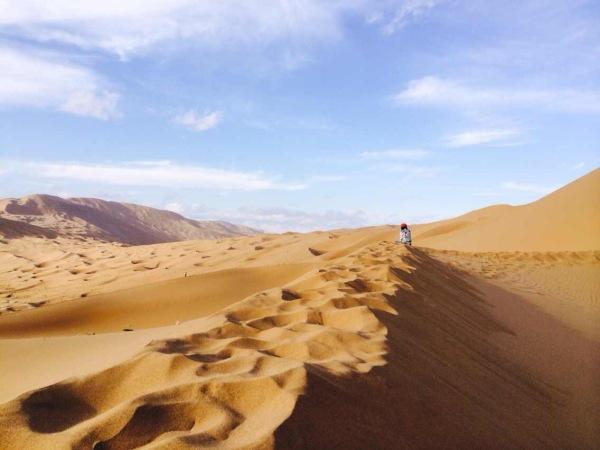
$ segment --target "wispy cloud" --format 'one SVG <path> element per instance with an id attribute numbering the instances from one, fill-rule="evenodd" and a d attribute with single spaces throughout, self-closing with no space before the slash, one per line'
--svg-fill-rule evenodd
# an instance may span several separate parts
<path id="1" fill-rule="evenodd" d="M 371 167 L 372 170 L 390 173 L 395 173 L 409 175 L 414 177 L 427 178 L 435 178 L 441 171 L 441 167 L 410 164 L 390 163 L 386 164 L 378 164 Z"/>
<path id="2" fill-rule="evenodd" d="M 44 0 L 22 0 L 18 2 L 0 2 L 0 26 L 4 26 L 10 34 L 45 42 L 54 41 L 86 49 L 100 49 L 126 57 L 130 54 L 146 50 L 166 41 L 184 40 L 211 46 L 221 46 L 229 43 L 266 42 L 280 38 L 291 39 L 306 39 L 335 38 L 339 33 L 340 12 L 348 8 L 339 2 L 322 2 L 317 0 L 275 1 L 266 3 L 261 0 L 225 0 L 216 2 L 188 0 L 131 0 L 120 2 L 112 1 L 90 0 L 80 4 L 67 0 L 53 0 L 51 8 Z"/>
<path id="3" fill-rule="evenodd" d="M 441 2 L 440 0 L 405 0 L 399 4 L 388 8 L 388 10 L 378 10 L 372 11 L 368 14 L 366 19 L 368 24 L 376 24 L 380 26 L 384 34 L 391 35 L 397 32 L 403 28 L 409 23 L 415 20 Z"/>
<path id="4" fill-rule="evenodd" d="M 106 83 L 92 71 L 51 54 L 35 52 L 27 52 L 14 48 L 0 47 L 0 105 L 22 107 L 24 106 L 62 111 L 68 113 L 106 120 L 120 116 L 117 106 L 119 95 L 107 87 Z"/>
<path id="5" fill-rule="evenodd" d="M 444 140 L 447 146 L 454 148 L 465 147 L 479 145 L 488 145 L 493 144 L 505 146 L 508 145 L 516 145 L 520 143 L 514 139 L 521 135 L 521 131 L 514 129 L 482 129 L 480 130 L 474 130 L 466 131 L 448 136 Z"/>
<path id="6" fill-rule="evenodd" d="M 428 156 L 430 152 L 422 149 L 386 149 L 388 150 L 365 151 L 360 154 L 362 158 L 370 160 L 419 160 Z"/>
<path id="7" fill-rule="evenodd" d="M 207 218 L 215 218 L 254 227 L 271 232 L 296 231 L 305 231 L 365 226 L 370 223 L 368 214 L 361 210 L 330 210 L 319 212 L 309 212 L 280 207 L 272 208 L 251 208 L 243 207 L 238 209 L 226 210 L 208 210 L 200 217 Z"/>
<path id="8" fill-rule="evenodd" d="M 303 232 L 317 230 L 352 228 L 376 225 L 391 224 L 403 222 L 416 223 L 422 223 L 441 219 L 441 215 L 421 214 L 408 216 L 404 213 L 400 213 L 392 210 L 382 212 L 378 211 L 370 211 L 362 209 L 330 209 L 318 211 L 307 211 L 283 207 L 257 208 L 244 207 L 232 209 L 211 208 L 197 205 L 192 205 L 184 214 L 198 219 L 223 220 L 248 226 L 270 232 L 298 231 Z"/>
<path id="9" fill-rule="evenodd" d="M 251 191 L 264 190 L 283 190 L 290 191 L 306 189 L 306 185 L 298 183 L 280 183 L 277 177 L 268 176 L 261 173 L 226 170 L 201 166 L 183 165 L 162 161 L 153 164 L 147 161 L 142 163 L 92 164 L 85 163 L 47 162 L 33 162 L 11 161 L 6 164 L 7 170 L 25 175 L 32 174 L 39 178 L 73 180 L 83 183 L 97 183 L 111 185 L 177 187 Z"/>
<path id="10" fill-rule="evenodd" d="M 410 81 L 404 89 L 392 97 L 397 105 L 420 105 L 450 108 L 523 107 L 532 108 L 540 108 L 549 111 L 555 111 L 577 113 L 600 113 L 600 91 L 556 88 L 557 89 L 543 89 L 516 87 L 506 88 L 469 86 L 459 82 L 440 78 L 433 76 L 428 76 Z"/>
<path id="11" fill-rule="evenodd" d="M 222 120 L 223 114 L 219 111 L 207 112 L 200 114 L 193 110 L 190 110 L 182 114 L 174 117 L 173 122 L 190 130 L 198 132 L 206 131 L 219 125 Z"/>
<path id="12" fill-rule="evenodd" d="M 91 90 L 74 92 L 67 98 L 60 108 L 63 112 L 106 120 L 119 117 L 120 113 L 117 110 L 117 102 L 119 98 L 118 94 L 111 92 L 95 92 Z"/>
<path id="13" fill-rule="evenodd" d="M 535 184 L 510 181 L 503 183 L 503 188 L 510 190 L 540 194 L 547 194 L 555 190 L 555 187 L 551 187 L 543 186 Z"/>
<path id="14" fill-rule="evenodd" d="M 296 43 L 338 39 L 342 34 L 344 17 L 349 14 L 368 16 L 368 22 L 381 26 L 384 33 L 393 34 L 437 4 L 440 0 L 387 0 L 373 15 L 374 4 L 367 0 L 335 1 L 309 0 L 232 0 L 210 1 L 182 0 L 130 0 L 121 2 L 113 1 L 89 0 L 82 4 L 67 0 L 53 0 L 51 7 L 45 0 L 20 0 L 19 2 L 0 2 L 0 28 L 4 28 L 8 36 L 46 42 L 57 42 L 85 49 L 100 49 L 126 58 L 132 54 L 145 51 L 169 41 L 185 41 L 212 47 L 220 47 L 233 44 L 269 43 L 278 40 Z M 303 53 L 291 52 L 289 48 L 284 53 L 284 65 L 295 69 L 307 56 Z"/>

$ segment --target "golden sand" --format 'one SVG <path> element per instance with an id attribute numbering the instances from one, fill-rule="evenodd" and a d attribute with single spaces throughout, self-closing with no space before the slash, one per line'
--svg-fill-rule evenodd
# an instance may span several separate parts
<path id="1" fill-rule="evenodd" d="M 414 248 L 394 244 L 398 229 L 390 227 L 230 238 L 217 241 L 191 241 L 132 247 L 111 244 L 33 237 L 9 240 L 0 247 L 0 448 L 12 449 L 83 448 L 107 449 L 158 448 L 345 448 L 592 448 L 600 446 L 600 335 L 598 227 L 600 180 L 598 170 L 540 201 L 519 207 L 495 207 L 445 222 L 415 227 Z M 577 233 L 558 240 L 549 224 L 566 215 Z M 509 241 L 503 235 L 508 225 L 515 231 Z"/>

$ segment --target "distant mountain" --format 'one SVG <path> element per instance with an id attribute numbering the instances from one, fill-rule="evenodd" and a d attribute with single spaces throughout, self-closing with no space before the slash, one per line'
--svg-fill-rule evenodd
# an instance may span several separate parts
<path id="1" fill-rule="evenodd" d="M 0 235 L 9 238 L 25 236 L 66 236 L 80 238 L 89 238 L 135 245 L 198 239 L 214 239 L 242 235 L 251 235 L 260 232 L 250 228 L 221 221 L 198 221 L 186 218 L 174 212 L 133 204 L 89 198 L 71 198 L 65 199 L 55 196 L 38 194 L 20 198 L 0 199 Z"/>
<path id="2" fill-rule="evenodd" d="M 600 250 L 600 169 L 597 169 L 540 199 L 531 203 L 517 206 L 503 205 L 496 205 L 474 211 L 456 218 L 423 225 L 416 225 L 413 229 L 414 245 L 442 249 L 466 251 L 581 251 Z"/>

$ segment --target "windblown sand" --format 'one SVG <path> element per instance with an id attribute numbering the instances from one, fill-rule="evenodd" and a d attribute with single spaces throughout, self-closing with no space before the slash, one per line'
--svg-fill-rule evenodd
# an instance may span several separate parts
<path id="1" fill-rule="evenodd" d="M 578 236 L 567 250 L 547 236 L 547 246 L 537 237 L 517 252 L 511 244 L 487 244 L 477 249 L 477 221 L 462 226 L 451 223 L 427 225 L 415 230 L 415 248 L 394 244 L 398 231 L 394 226 L 302 234 L 295 233 L 132 247 L 46 238 L 15 239 L 0 245 L 0 403 L 0 447 L 10 449 L 84 448 L 107 449 L 156 448 L 302 449 L 495 448 L 600 448 L 600 320 L 599 295 L 600 265 L 596 235 Z M 553 218 L 555 207 L 563 204 L 549 196 L 525 210 Z M 496 236 L 497 230 L 488 219 L 480 221 L 481 231 Z M 533 226 L 526 232 L 539 237 L 544 231 Z M 592 188 L 575 184 L 577 196 Z"/>

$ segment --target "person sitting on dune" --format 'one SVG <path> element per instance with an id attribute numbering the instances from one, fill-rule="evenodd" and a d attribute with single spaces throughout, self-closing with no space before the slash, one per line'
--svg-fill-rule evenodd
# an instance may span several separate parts
<path id="1" fill-rule="evenodd" d="M 412 245 L 412 240 L 411 231 L 407 224 L 403 223 L 402 223 L 400 228 L 400 238 L 399 242 L 406 245 Z"/>

